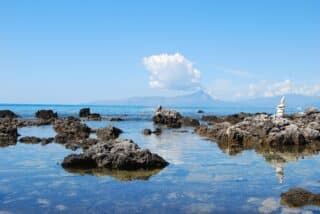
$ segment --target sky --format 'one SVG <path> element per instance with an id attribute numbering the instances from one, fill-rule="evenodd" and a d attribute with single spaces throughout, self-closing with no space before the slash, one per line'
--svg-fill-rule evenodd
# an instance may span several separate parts
<path id="1" fill-rule="evenodd" d="M 320 96 L 320 0 L 204 0 L 200 1 L 196 0 L 116 0 L 112 1 L 84 0 L 19 0 L 1 0 L 0 5 L 0 103 L 50 103 L 73 104 L 102 100 L 112 100 L 135 96 L 172 96 L 191 93 L 200 89 L 204 90 L 215 98 L 223 100 L 233 100 L 272 96 L 293 93 L 315 96 Z"/>

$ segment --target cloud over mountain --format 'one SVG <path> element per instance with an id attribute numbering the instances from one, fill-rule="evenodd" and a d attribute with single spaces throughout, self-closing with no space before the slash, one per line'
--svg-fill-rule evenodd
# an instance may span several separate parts
<path id="1" fill-rule="evenodd" d="M 179 53 L 169 55 L 171 54 L 162 54 L 149 56 L 143 58 L 143 63 L 145 67 L 150 73 L 150 77 L 149 86 L 152 88 L 159 88 L 175 90 L 194 90 L 200 88 L 200 71 L 194 67 L 193 63 L 187 59 Z"/>

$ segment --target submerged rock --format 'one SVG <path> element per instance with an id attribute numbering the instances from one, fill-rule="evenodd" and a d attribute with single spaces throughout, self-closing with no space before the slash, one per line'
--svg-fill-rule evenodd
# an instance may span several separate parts
<path id="1" fill-rule="evenodd" d="M 71 154 L 64 158 L 63 162 L 62 163 L 62 167 L 66 168 L 83 169 L 95 168 L 97 166 L 95 161 L 91 158 L 86 156 L 83 154 Z"/>
<path id="2" fill-rule="evenodd" d="M 97 129 L 96 132 L 97 137 L 101 139 L 102 140 L 109 140 L 113 139 L 118 138 L 121 133 L 123 133 L 124 132 L 120 129 L 116 127 L 112 126 L 108 126 L 104 128 Z"/>
<path id="3" fill-rule="evenodd" d="M 109 121 L 122 121 L 125 120 L 119 117 L 111 117 L 106 119 Z"/>
<path id="4" fill-rule="evenodd" d="M 21 137 L 19 140 L 19 142 L 29 144 L 33 144 L 42 143 L 43 145 L 51 143 L 54 139 L 55 138 L 40 138 L 32 136 L 24 136 L 26 137 Z"/>
<path id="5" fill-rule="evenodd" d="M 151 153 L 150 150 L 142 149 L 136 144 L 132 140 L 122 139 L 117 139 L 110 141 L 104 142 L 100 142 L 92 146 L 85 150 L 83 154 L 77 155 L 70 155 L 66 157 L 62 164 L 62 166 L 67 168 L 71 166 L 77 165 L 77 168 L 81 168 L 83 166 L 91 165 L 93 160 L 98 168 L 103 168 L 125 170 L 150 169 L 163 168 L 169 164 L 162 158 L 156 154 Z M 82 164 L 76 164 L 80 162 Z"/>
<path id="6" fill-rule="evenodd" d="M 14 118 L 17 118 L 18 117 L 15 113 L 10 110 L 0 110 L 0 118 L 12 118 L 10 119 Z"/>
<path id="7" fill-rule="evenodd" d="M 152 131 L 151 129 L 144 129 L 142 133 L 145 135 L 151 135 L 152 134 L 159 135 L 163 132 L 162 131 L 160 128 L 156 128 L 156 129 Z"/>
<path id="8" fill-rule="evenodd" d="M 182 124 L 181 125 L 185 126 L 189 126 L 196 127 L 200 125 L 199 121 L 198 120 L 187 117 L 184 117 L 182 118 L 178 121 Z"/>
<path id="9" fill-rule="evenodd" d="M 200 110 L 197 111 L 198 114 L 203 114 L 204 112 L 204 111 L 200 109 Z"/>
<path id="10" fill-rule="evenodd" d="M 150 129 L 144 129 L 143 132 L 144 135 L 151 135 L 152 134 L 152 130 Z"/>
<path id="11" fill-rule="evenodd" d="M 155 124 L 165 125 L 170 128 L 180 128 L 181 126 L 181 122 L 178 120 L 182 119 L 182 117 L 180 113 L 174 110 L 164 108 L 161 106 L 157 108 L 153 116 L 153 120 Z"/>
<path id="12" fill-rule="evenodd" d="M 40 110 L 35 113 L 36 118 L 43 120 L 53 120 L 57 118 L 58 116 L 58 114 L 52 110 Z"/>
<path id="13" fill-rule="evenodd" d="M 320 206 L 320 194 L 315 194 L 311 192 L 301 188 L 294 188 L 292 189 L 291 189 L 287 192 L 281 194 L 281 203 L 282 205 L 286 205 L 290 207 L 300 207 L 313 205 Z"/>

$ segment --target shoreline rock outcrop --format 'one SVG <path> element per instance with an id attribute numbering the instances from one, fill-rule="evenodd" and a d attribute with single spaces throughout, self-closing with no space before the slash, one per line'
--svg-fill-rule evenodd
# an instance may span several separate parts
<path id="1" fill-rule="evenodd" d="M 182 119 L 182 115 L 178 112 L 174 110 L 164 108 L 161 106 L 159 106 L 154 113 L 153 117 L 153 121 L 155 124 L 164 125 L 165 125 L 170 128 L 180 128 L 181 126 L 181 122 L 178 120 Z"/>
<path id="2" fill-rule="evenodd" d="M 146 149 L 142 149 L 136 144 L 132 140 L 124 139 L 116 139 L 109 141 L 102 141 L 85 149 L 83 154 L 73 154 L 66 157 L 62 163 L 63 168 L 88 168 L 88 166 L 92 168 L 101 168 L 123 170 L 133 170 L 144 169 L 148 170 L 160 168 L 163 168 L 169 164 L 161 157 L 156 154 L 152 153 Z"/>
<path id="3" fill-rule="evenodd" d="M 306 113 L 299 115 L 291 115 L 290 119 L 288 118 L 278 118 L 264 113 L 251 115 L 234 124 L 234 120 L 226 122 L 224 118 L 216 121 L 224 121 L 222 122 L 216 122 L 214 125 L 210 126 L 203 125 L 198 127 L 195 131 L 200 135 L 208 138 L 222 142 L 225 142 L 231 145 L 237 145 L 244 146 L 254 144 L 259 144 L 277 147 L 292 145 L 303 145 L 311 142 L 320 140 L 320 113 L 314 112 L 310 114 Z"/>
<path id="4" fill-rule="evenodd" d="M 11 145 L 15 145 L 17 141 L 18 136 L 19 136 L 16 125 L 12 124 L 10 119 L 1 119 L 0 128 L 0 147 L 3 147 Z"/>
<path id="5" fill-rule="evenodd" d="M 39 119 L 47 121 L 51 121 L 57 118 L 58 118 L 58 116 L 57 112 L 52 111 L 54 110 L 48 109 L 50 110 L 40 110 L 35 113 L 35 117 Z"/>
<path id="6" fill-rule="evenodd" d="M 16 118 L 19 116 L 12 111 L 10 110 L 0 110 L 0 118 L 7 118 L 11 119 Z"/>

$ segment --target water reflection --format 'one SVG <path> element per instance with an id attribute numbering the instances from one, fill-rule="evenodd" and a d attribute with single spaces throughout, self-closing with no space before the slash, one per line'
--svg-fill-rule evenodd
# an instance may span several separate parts
<path id="1" fill-rule="evenodd" d="M 137 170 L 133 171 L 119 170 L 99 169 L 100 168 L 92 169 L 85 169 L 87 170 L 79 169 L 75 169 L 65 168 L 65 170 L 71 173 L 82 175 L 105 176 L 110 176 L 118 180 L 122 181 L 141 180 L 147 180 L 154 175 L 158 174 L 162 169 L 146 170 Z"/>

